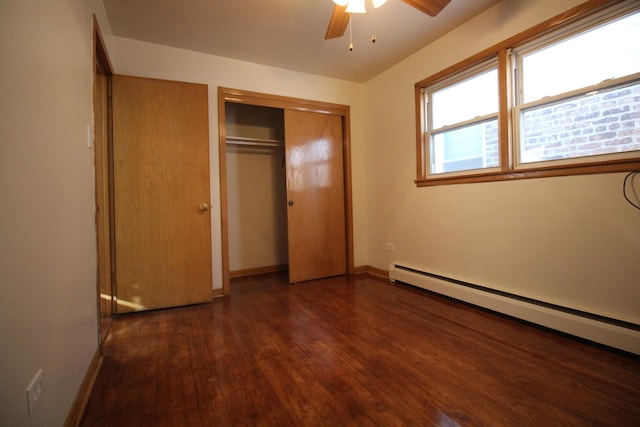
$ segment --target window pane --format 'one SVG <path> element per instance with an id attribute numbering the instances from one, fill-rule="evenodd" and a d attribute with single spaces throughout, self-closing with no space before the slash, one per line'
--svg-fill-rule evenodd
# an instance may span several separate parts
<path id="1" fill-rule="evenodd" d="M 485 122 L 439 133 L 432 135 L 431 160 L 430 173 L 441 173 L 499 166 L 498 125 L 496 118 Z"/>
<path id="2" fill-rule="evenodd" d="M 596 84 L 608 79 L 623 77 L 640 71 L 640 12 L 638 12 L 537 51 L 523 57 L 523 103 L 539 100 L 546 96 L 552 96 Z"/>
<path id="3" fill-rule="evenodd" d="M 432 128 L 437 129 L 447 125 L 452 125 L 478 117 L 498 112 L 498 85 L 497 70 L 493 69 L 456 84 L 447 87 L 432 94 Z"/>
<path id="4" fill-rule="evenodd" d="M 563 159 L 640 150 L 640 82 L 634 85 L 602 91 L 596 94 L 590 94 L 526 110 L 521 113 L 520 137 L 521 145 L 520 161 L 523 163 Z"/>

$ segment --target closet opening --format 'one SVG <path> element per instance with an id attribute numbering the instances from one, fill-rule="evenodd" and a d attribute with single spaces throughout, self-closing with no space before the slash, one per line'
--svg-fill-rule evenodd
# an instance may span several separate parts
<path id="1" fill-rule="evenodd" d="M 288 270 L 290 284 L 321 278 L 354 273 L 351 194 L 349 106 L 224 88 L 218 88 L 218 101 L 223 294 L 230 294 L 230 278 Z"/>
<path id="2" fill-rule="evenodd" d="M 225 102 L 227 194 L 229 274 L 230 278 L 288 270 L 288 261 L 285 156 L 284 145 L 284 110 L 276 108 Z"/>

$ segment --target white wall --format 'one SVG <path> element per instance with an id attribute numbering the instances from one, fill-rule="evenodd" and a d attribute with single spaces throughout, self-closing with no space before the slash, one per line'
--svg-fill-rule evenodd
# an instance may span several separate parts
<path id="1" fill-rule="evenodd" d="M 0 307 L 0 426 L 55 426 L 63 424 L 97 346 L 96 277 L 96 240 L 94 213 L 93 151 L 87 149 L 87 126 L 92 124 L 92 92 L 93 12 L 97 14 L 108 40 L 110 31 L 101 1 L 3 0 L 0 4 L 0 218 L 0 280 L 2 293 Z M 39 368 L 43 369 L 43 393 L 34 414 L 27 418 L 25 389 Z"/>
<path id="2" fill-rule="evenodd" d="M 416 176 L 414 83 L 578 4 L 582 0 L 512 0 L 503 2 L 388 70 L 366 84 L 364 121 L 367 163 L 368 263 L 376 267 L 387 269 L 391 261 L 403 262 L 439 274 L 513 293 L 640 324 L 640 285 L 640 214 L 623 200 L 621 188 L 624 174 L 610 174 L 417 188 L 413 182 Z M 386 242 L 395 243 L 396 253 L 385 252 Z"/>
<path id="3" fill-rule="evenodd" d="M 213 268 L 214 289 L 222 288 L 220 212 L 219 207 L 220 190 L 219 175 L 218 140 L 217 87 L 225 87 L 334 103 L 351 105 L 351 138 L 355 266 L 367 264 L 366 253 L 365 178 L 362 91 L 364 85 L 276 68 L 128 39 L 114 37 L 114 47 L 110 52 L 116 73 L 120 74 L 208 84 L 209 88 L 209 102 L 211 177 Z"/>

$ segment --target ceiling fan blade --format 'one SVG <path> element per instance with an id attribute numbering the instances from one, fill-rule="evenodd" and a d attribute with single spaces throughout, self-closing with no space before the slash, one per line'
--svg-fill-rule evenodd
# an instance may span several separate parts
<path id="1" fill-rule="evenodd" d="M 343 36 L 345 32 L 350 18 L 350 14 L 346 12 L 346 6 L 335 5 L 329 22 L 325 36 L 325 40 L 326 40 Z"/>
<path id="2" fill-rule="evenodd" d="M 437 15 L 446 5 L 450 3 L 450 0 L 401 0 L 405 3 L 419 10 L 428 15 L 433 17 Z"/>

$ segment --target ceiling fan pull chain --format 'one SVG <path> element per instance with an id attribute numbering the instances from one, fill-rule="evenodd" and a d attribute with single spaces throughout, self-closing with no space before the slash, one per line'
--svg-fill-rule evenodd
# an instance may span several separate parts
<path id="1" fill-rule="evenodd" d="M 350 52 L 353 51 L 352 34 L 352 15 L 350 12 L 349 23 L 349 37 L 350 41 L 349 46 L 349 50 Z"/>
<path id="2" fill-rule="evenodd" d="M 374 43 L 376 42 L 375 27 L 375 8 L 376 10 L 375 4 L 373 9 L 372 7 L 372 29 L 371 42 Z"/>

